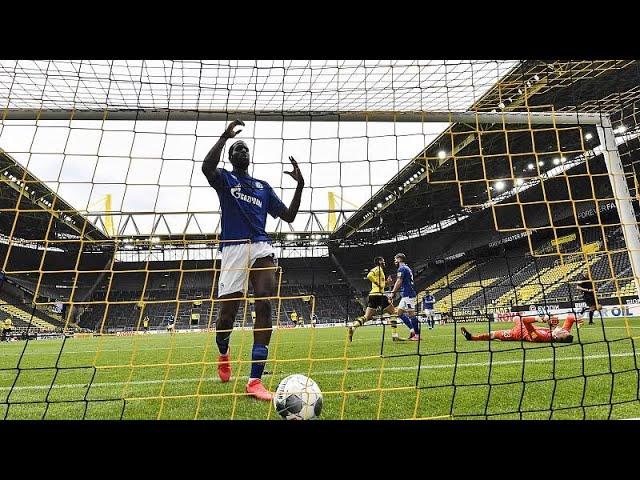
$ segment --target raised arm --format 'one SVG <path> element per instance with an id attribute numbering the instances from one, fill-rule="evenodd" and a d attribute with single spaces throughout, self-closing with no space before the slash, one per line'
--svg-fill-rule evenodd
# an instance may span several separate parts
<path id="1" fill-rule="evenodd" d="M 297 184 L 294 196 L 289 207 L 284 210 L 280 215 L 280 218 L 288 223 L 292 223 L 295 219 L 297 215 L 301 200 L 301 194 L 305 183 L 300 170 L 296 161 L 291 155 L 289 158 L 293 167 L 293 171 L 289 172 L 283 172 L 295 179 Z"/>
<path id="2" fill-rule="evenodd" d="M 205 157 L 202 167 L 202 171 L 211 186 L 213 187 L 218 178 L 217 167 L 227 139 L 233 138 L 243 130 L 234 131 L 234 128 L 238 126 L 244 126 L 244 123 L 240 120 L 235 120 L 230 123 L 225 131 Z"/>
<path id="3" fill-rule="evenodd" d="M 557 317 L 550 317 L 549 319 L 541 318 L 537 316 L 527 316 L 525 317 L 521 317 L 521 321 L 525 324 L 530 324 L 538 322 L 542 323 L 546 323 L 549 324 L 552 318 L 556 318 L 557 320 Z"/>
<path id="4" fill-rule="evenodd" d="M 534 323 L 540 321 L 537 316 L 523 316 L 519 317 L 521 322 L 524 324 L 529 324 Z M 517 318 L 516 316 L 516 320 L 517 322 Z"/>

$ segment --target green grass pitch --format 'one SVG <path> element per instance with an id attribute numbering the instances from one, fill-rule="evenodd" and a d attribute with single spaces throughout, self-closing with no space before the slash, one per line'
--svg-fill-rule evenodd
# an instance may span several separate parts
<path id="1" fill-rule="evenodd" d="M 556 345 L 513 342 L 468 342 L 449 325 L 423 331 L 422 342 L 391 342 L 391 330 L 378 326 L 366 326 L 357 331 L 352 345 L 346 342 L 346 328 L 284 329 L 274 330 L 264 382 L 273 391 L 281 379 L 295 372 L 313 377 L 324 393 L 324 407 L 320 419 L 464 419 L 468 418 L 527 419 L 595 419 L 640 417 L 639 382 L 639 359 L 640 318 L 628 319 L 607 319 L 605 330 L 598 319 L 595 325 L 579 329 L 580 343 Z M 215 333 L 145 335 L 0 343 L 0 419 L 279 419 L 270 403 L 261 403 L 244 395 L 252 341 L 251 331 L 235 331 L 231 343 L 233 378 L 224 385 L 217 379 Z M 488 331 L 488 323 L 465 324 L 473 332 Z M 511 324 L 494 323 L 490 329 L 510 328 Z M 407 329 L 399 325 L 400 334 L 407 337 Z"/>

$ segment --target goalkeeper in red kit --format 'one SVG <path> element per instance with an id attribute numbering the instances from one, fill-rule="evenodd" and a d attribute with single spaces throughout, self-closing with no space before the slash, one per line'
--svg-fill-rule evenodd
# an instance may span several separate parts
<path id="1" fill-rule="evenodd" d="M 549 343 L 553 342 L 566 343 L 571 343 L 573 340 L 573 335 L 569 334 L 576 320 L 580 326 L 581 321 L 573 314 L 569 314 L 564 322 L 562 327 L 558 326 L 559 322 L 557 316 L 551 316 L 548 321 L 545 321 L 550 327 L 540 327 L 533 324 L 536 322 L 542 322 L 543 320 L 535 316 L 521 317 L 518 316 L 514 318 L 515 326 L 509 330 L 498 330 L 493 332 L 473 335 L 465 328 L 462 326 L 461 331 L 465 338 L 470 341 L 488 341 L 492 340 L 509 341 L 521 341 L 541 343 Z"/>

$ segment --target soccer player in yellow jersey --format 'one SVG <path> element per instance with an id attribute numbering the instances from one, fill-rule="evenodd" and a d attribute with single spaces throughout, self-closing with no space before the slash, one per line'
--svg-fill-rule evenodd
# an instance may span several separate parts
<path id="1" fill-rule="evenodd" d="M 290 315 L 291 320 L 294 325 L 294 327 L 297 327 L 298 325 L 298 316 L 297 312 L 293 311 Z"/>
<path id="2" fill-rule="evenodd" d="M 4 322 L 0 325 L 1 331 L 2 329 L 1 336 L 1 340 L 4 341 L 8 341 L 8 338 L 10 334 L 13 329 L 12 317 L 10 314 L 10 316 L 6 318 Z"/>
<path id="3" fill-rule="evenodd" d="M 449 303 L 446 299 L 442 299 L 439 306 L 440 318 L 439 324 L 441 325 L 445 325 L 450 318 L 451 314 Z"/>
<path id="4" fill-rule="evenodd" d="M 385 287 L 392 283 L 391 276 L 386 280 L 384 271 L 385 261 L 383 257 L 378 256 L 374 258 L 375 267 L 368 273 L 367 278 L 371 283 L 372 287 L 368 297 L 368 301 L 365 315 L 357 318 L 348 330 L 349 341 L 351 342 L 356 329 L 368 321 L 370 321 L 378 308 L 390 315 L 395 315 L 395 308 L 385 293 Z M 394 317 L 392 320 L 392 327 L 393 331 L 392 336 L 394 341 L 400 341 L 396 325 L 397 321 Z"/>

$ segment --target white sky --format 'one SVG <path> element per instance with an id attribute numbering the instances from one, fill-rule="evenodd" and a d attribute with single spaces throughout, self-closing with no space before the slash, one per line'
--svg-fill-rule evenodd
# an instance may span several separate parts
<path id="1" fill-rule="evenodd" d="M 215 108 L 221 92 L 226 94 L 225 108 L 261 108 L 300 109 L 304 103 L 299 100 L 307 94 L 316 100 L 307 103 L 306 110 L 352 107 L 405 110 L 430 104 L 425 110 L 465 110 L 513 66 L 513 62 L 425 61 L 398 62 L 388 65 L 380 61 L 369 69 L 364 61 L 344 62 L 338 66 L 285 66 L 285 61 L 274 61 L 269 65 L 219 66 L 202 62 L 197 77 L 189 67 L 199 62 L 148 62 L 126 67 L 115 62 L 0 62 L 0 108 L 103 108 L 129 105 L 134 100 L 143 106 L 182 108 Z M 80 212 L 103 211 L 103 205 L 95 204 L 108 193 L 112 195 L 112 212 L 211 212 L 219 209 L 217 196 L 200 171 L 202 160 L 224 129 L 225 122 L 107 121 L 0 121 L 0 146 Z M 247 142 L 253 154 L 250 174 L 269 183 L 288 205 L 296 183 L 282 172 L 290 169 L 289 155 L 296 157 L 307 182 L 300 209 L 312 210 L 328 208 L 327 194 L 331 190 L 359 207 L 449 125 L 441 123 L 271 122 L 248 122 L 238 138 Z M 138 226 L 150 233 L 154 215 L 137 215 Z M 211 215 L 202 215 L 200 228 L 212 232 L 218 220 Z M 175 233 L 183 230 L 186 216 L 174 214 L 171 228 Z M 352 74 L 341 83 L 330 79 L 336 71 Z M 308 218 L 301 214 L 292 227 L 302 230 Z M 146 69 L 152 71 L 138 83 L 132 79 Z M 112 71 L 105 78 L 96 72 L 104 67 Z M 90 75 L 83 73 L 89 63 L 95 72 Z M 272 231 L 276 222 L 269 217 L 267 228 Z M 201 73 L 216 68 L 216 76 Z M 423 79 L 411 80 L 411 71 Z M 173 65 L 170 75 L 165 72 L 168 64 Z M 138 88 L 137 99 L 129 95 Z M 341 101 L 332 103 L 332 95 Z M 176 63 L 182 73 L 178 78 Z"/>

